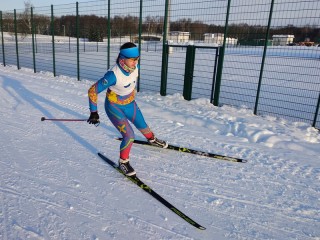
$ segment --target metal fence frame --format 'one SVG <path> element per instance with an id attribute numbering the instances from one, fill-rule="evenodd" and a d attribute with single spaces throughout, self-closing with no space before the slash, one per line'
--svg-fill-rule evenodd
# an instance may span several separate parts
<path id="1" fill-rule="evenodd" d="M 319 70 L 314 76 L 313 71 L 320 67 L 320 48 L 293 47 L 289 50 L 287 46 L 270 47 L 271 32 L 281 28 L 284 23 L 276 23 L 282 20 L 279 13 L 290 15 L 293 11 L 302 10 L 299 20 L 313 25 L 313 29 L 319 29 L 318 40 L 320 44 L 320 24 L 313 15 L 313 10 L 320 11 L 320 4 L 313 0 L 307 0 L 302 3 L 292 0 L 290 4 L 303 9 L 283 9 L 284 4 L 273 0 L 262 0 L 247 6 L 246 0 L 238 1 L 229 1 L 216 0 L 209 14 L 204 6 L 209 3 L 203 0 L 193 4 L 183 4 L 176 0 L 164 0 L 156 4 L 150 0 L 126 2 L 128 7 L 125 12 L 117 7 L 120 3 L 111 3 L 111 1 L 94 0 L 89 2 L 59 5 L 36 8 L 30 7 L 31 33 L 31 42 L 26 42 L 19 40 L 21 17 L 26 10 L 14 10 L 10 12 L 0 11 L 1 45 L 2 65 L 16 65 L 18 70 L 22 67 L 33 68 L 34 72 L 41 71 L 51 71 L 55 77 L 70 68 L 69 76 L 75 76 L 79 80 L 84 79 L 97 80 L 97 75 L 91 79 L 87 72 L 98 71 L 100 75 L 110 66 L 111 58 L 115 59 L 119 46 L 126 41 L 133 41 L 137 35 L 137 41 L 142 57 L 140 62 L 142 74 L 138 86 L 138 91 L 144 90 L 157 91 L 163 96 L 167 94 L 167 84 L 174 80 L 168 78 L 168 65 L 171 57 L 170 48 L 179 48 L 178 44 L 173 44 L 169 37 L 171 27 L 182 17 L 190 16 L 196 18 L 203 11 L 202 17 L 207 17 L 209 22 L 215 21 L 219 24 L 213 26 L 220 29 L 219 34 L 223 34 L 223 40 L 217 45 L 209 42 L 209 48 L 218 48 L 213 69 L 214 73 L 213 80 L 208 87 L 212 89 L 210 100 L 216 106 L 227 104 L 252 108 L 254 114 L 263 115 L 271 115 L 297 121 L 309 122 L 315 128 L 320 128 L 319 110 L 320 106 L 320 89 Z M 184 65 L 184 84 L 182 93 L 186 100 L 191 100 L 194 75 L 196 48 L 205 48 L 203 38 L 192 34 L 204 26 L 198 24 L 200 22 L 182 19 L 188 24 L 191 37 L 182 47 L 188 49 L 188 54 L 180 58 Z M 83 24 L 80 17 L 92 13 L 106 19 L 107 43 L 91 43 L 80 37 Z M 111 23 L 111 18 L 121 14 L 129 16 L 133 14 L 138 20 L 138 29 L 126 36 L 120 35 L 120 41 L 114 43 L 111 33 L 115 28 Z M 150 16 L 161 19 L 160 26 L 162 30 L 161 43 L 144 43 L 142 25 L 148 23 Z M 55 19 L 65 15 L 75 15 L 76 21 L 72 27 L 63 25 L 63 36 L 66 37 L 66 27 L 70 30 L 68 48 L 65 43 L 58 42 L 59 34 L 50 34 L 57 32 Z M 35 26 L 35 16 L 45 16 L 50 19 L 50 26 L 47 26 L 47 33 L 51 38 L 51 42 L 41 42 L 39 32 L 39 26 Z M 247 42 L 255 40 L 263 43 L 256 46 L 245 43 L 229 45 L 229 41 L 237 36 L 240 40 L 242 35 L 246 36 Z M 101 54 L 101 64 L 86 64 L 88 59 L 93 52 L 97 55 Z M 247 21 L 248 32 L 244 33 L 235 30 L 240 21 Z M 70 43 L 70 32 L 74 28 L 76 32 L 76 43 Z M 4 15 L 12 16 L 12 24 L 4 25 Z M 44 61 L 39 56 L 51 53 L 53 59 Z M 67 59 L 60 63 L 61 57 L 67 48 L 69 54 Z M 11 32 L 13 42 L 4 38 L 4 32 Z M 273 69 L 280 65 L 289 69 L 283 72 Z M 252 26 L 261 26 L 258 33 L 252 33 Z M 297 52 L 303 49 L 304 53 L 290 56 L 289 51 Z M 150 65 L 155 63 L 154 59 L 158 59 L 159 64 L 149 71 Z M 302 58 L 305 64 L 300 66 L 293 62 Z M 298 69 L 305 73 L 291 73 L 290 68 Z M 156 8 L 163 12 L 159 16 L 155 14 L 152 8 Z M 262 10 L 255 12 L 246 9 L 251 7 Z M 304 82 L 296 79 L 301 78 L 311 79 Z M 294 17 L 289 17 L 285 20 L 296 21 Z M 32 58 L 29 62 L 22 60 L 27 57 Z M 245 14 L 247 19 L 241 19 Z M 259 63 L 252 63 L 253 59 Z M 289 78 L 283 76 L 291 74 Z M 238 62 L 234 60 L 238 56 Z"/>

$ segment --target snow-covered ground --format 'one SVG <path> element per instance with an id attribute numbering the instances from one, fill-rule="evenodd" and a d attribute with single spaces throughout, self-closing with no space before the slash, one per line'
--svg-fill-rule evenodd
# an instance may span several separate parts
<path id="1" fill-rule="evenodd" d="M 320 134 L 307 123 L 291 122 L 273 117 L 254 116 L 251 110 L 226 106 L 217 108 L 204 99 L 186 101 L 178 94 L 164 97 L 150 92 L 138 93 L 137 101 L 151 127 L 159 137 L 173 144 L 246 159 L 248 163 L 235 163 L 145 146 L 134 145 L 131 154 L 132 164 L 142 180 L 180 210 L 207 228 L 203 232 L 190 225 L 122 176 L 98 157 L 96 152 L 100 151 L 116 161 L 118 157 L 119 143 L 115 138 L 120 136 L 105 115 L 103 106 L 104 94 L 99 94 L 100 126 L 95 127 L 84 122 L 64 122 L 40 121 L 41 117 L 52 118 L 85 118 L 89 117 L 87 91 L 92 82 L 62 76 L 54 78 L 51 73 L 34 73 L 29 69 L 16 70 L 16 67 L 0 66 L 1 119 L 0 132 L 0 239 L 128 239 L 138 240 L 151 239 L 197 239 L 201 240 L 212 239 L 299 239 L 303 240 L 320 239 Z M 141 134 L 136 130 L 137 138 L 142 138 Z"/>

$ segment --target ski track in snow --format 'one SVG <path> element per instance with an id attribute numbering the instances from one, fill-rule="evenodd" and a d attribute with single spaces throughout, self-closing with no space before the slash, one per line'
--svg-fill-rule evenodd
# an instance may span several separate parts
<path id="1" fill-rule="evenodd" d="M 204 232 L 197 230 L 130 182 L 101 160 L 96 154 L 98 150 L 117 161 L 120 142 L 114 139 L 120 136 L 104 114 L 104 94 L 99 95 L 100 126 L 95 127 L 84 122 L 41 122 L 39 118 L 87 118 L 89 114 L 87 91 L 92 82 L 78 80 L 62 76 L 54 78 L 48 73 L 34 73 L 29 69 L 16 70 L 12 67 L 0 66 L 1 97 L 1 111 L 0 167 L 1 171 L 0 200 L 0 239 L 124 239 L 128 236 L 132 239 L 293 239 L 320 240 L 320 208 L 319 133 L 307 124 L 287 121 L 271 117 L 255 116 L 250 109 L 225 106 L 216 108 L 205 99 L 185 101 L 179 93 L 165 97 L 152 93 L 139 93 L 137 101 L 147 121 L 160 138 L 167 139 L 172 144 L 247 159 L 248 163 L 235 163 L 145 146 L 134 145 L 131 154 L 132 163 L 142 181 L 184 213 L 207 228 Z M 144 139 L 136 129 L 136 138 Z"/>

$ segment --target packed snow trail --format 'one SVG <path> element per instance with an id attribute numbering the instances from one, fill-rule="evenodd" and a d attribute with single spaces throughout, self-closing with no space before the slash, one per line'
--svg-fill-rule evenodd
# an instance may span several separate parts
<path id="1" fill-rule="evenodd" d="M 186 102 L 180 94 L 163 97 L 153 92 L 142 92 L 137 95 L 137 101 L 147 121 L 158 136 L 173 144 L 249 160 L 244 164 L 234 163 L 145 146 L 133 145 L 131 156 L 132 164 L 142 180 L 187 215 L 201 222 L 207 229 L 199 231 L 175 215 L 102 162 L 96 154 L 100 151 L 116 158 L 119 154 L 119 141 L 114 139 L 120 136 L 104 114 L 102 94 L 99 100 L 101 124 L 97 127 L 81 122 L 57 122 L 41 121 L 41 117 L 52 118 L 85 118 L 89 117 L 87 91 L 92 82 L 61 76 L 55 78 L 49 73 L 34 73 L 30 70 L 0 66 L 1 117 L 0 160 L 0 239 L 123 239 L 130 235 L 131 239 L 223 239 L 302 239 L 311 240 L 320 239 L 320 190 L 319 183 L 320 139 L 318 131 L 304 123 L 287 121 L 271 117 L 254 116 L 250 109 L 225 106 L 217 108 L 204 98 Z M 142 138 L 136 130 L 137 138 Z"/>

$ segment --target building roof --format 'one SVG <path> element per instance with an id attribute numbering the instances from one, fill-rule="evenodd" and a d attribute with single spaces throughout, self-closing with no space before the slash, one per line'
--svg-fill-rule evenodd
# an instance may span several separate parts
<path id="1" fill-rule="evenodd" d="M 294 38 L 294 35 L 274 35 L 271 37 L 276 38 Z"/>

